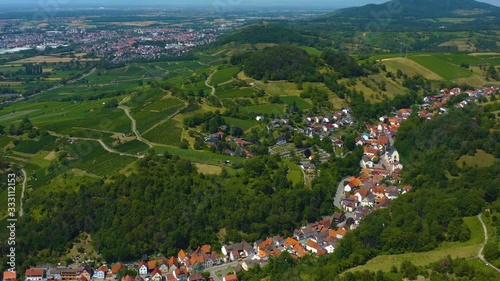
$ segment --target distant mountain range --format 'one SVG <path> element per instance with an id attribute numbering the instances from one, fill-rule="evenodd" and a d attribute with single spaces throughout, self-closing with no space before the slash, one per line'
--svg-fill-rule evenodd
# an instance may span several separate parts
<path id="1" fill-rule="evenodd" d="M 392 0 L 382 4 L 369 4 L 364 6 L 342 9 L 335 12 L 331 15 L 342 17 L 365 18 L 379 18 L 384 19 L 389 18 L 401 18 L 405 17 L 426 18 L 459 17 L 475 17 L 479 15 L 486 16 L 500 16 L 500 7 L 485 3 L 472 0 Z"/>

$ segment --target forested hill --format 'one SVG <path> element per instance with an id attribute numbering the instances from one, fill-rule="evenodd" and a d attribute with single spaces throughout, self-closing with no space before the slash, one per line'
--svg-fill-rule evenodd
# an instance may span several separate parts
<path id="1" fill-rule="evenodd" d="M 382 4 L 371 4 L 360 7 L 356 7 L 338 10 L 331 15 L 341 17 L 349 17 L 364 18 L 371 17 L 387 19 L 392 18 L 404 18 L 408 17 L 423 18 L 436 18 L 468 16 L 475 15 L 473 16 L 482 15 L 487 16 L 500 14 L 500 8 L 489 4 L 471 0 L 449 0 L 445 1 L 425 0 L 392 0 Z"/>
<path id="2" fill-rule="evenodd" d="M 233 42 L 243 44 L 271 43 L 278 44 L 289 44 L 314 45 L 319 39 L 312 37 L 308 37 L 294 30 L 272 24 L 267 25 L 261 24 L 246 27 L 235 33 L 225 36 L 218 40 L 217 44 L 221 44 L 221 45 Z"/>
<path id="3" fill-rule="evenodd" d="M 233 55 L 231 58 L 231 64 L 236 65 L 242 65 L 245 74 L 259 80 L 285 80 L 299 82 L 313 82 L 324 81 L 323 75 L 328 70 L 331 77 L 335 77 L 339 78 L 344 77 L 360 77 L 370 72 L 374 68 L 364 67 L 360 66 L 355 60 L 348 55 L 344 53 L 332 50 L 326 50 L 319 56 L 311 56 L 302 48 L 291 45 L 281 45 L 279 46 L 267 47 L 259 51 Z M 323 73 L 318 72 L 319 67 L 323 69 Z"/>
<path id="4" fill-rule="evenodd" d="M 331 215 L 334 211 L 332 195 L 337 187 L 331 183 L 359 170 L 358 160 L 361 154 L 353 153 L 342 159 L 335 159 L 325 166 L 321 176 L 313 184 L 313 189 L 305 189 L 302 184 L 295 186 L 286 178 L 288 167 L 279 156 L 258 156 L 247 160 L 236 174 L 232 175 L 224 171 L 219 175 L 208 176 L 198 173 L 194 164 L 177 156 L 167 155 L 160 157 L 154 153 L 139 161 L 137 172 L 129 176 L 118 174 L 110 176 L 106 182 L 99 180 L 89 183 L 79 184 L 77 189 L 59 189 L 48 192 L 37 188 L 26 204 L 27 213 L 21 218 L 23 227 L 18 230 L 19 249 L 16 254 L 21 268 L 48 261 L 57 262 L 80 233 L 85 232 L 92 235 L 94 246 L 107 262 L 138 260 L 143 255 L 161 253 L 168 256 L 177 253 L 179 249 L 193 248 L 208 243 L 219 249 L 221 242 L 248 240 L 253 241 L 269 235 L 283 234 L 288 235 L 297 227 L 305 222 L 318 220 L 323 215 Z M 5 255 L 0 260 L 5 263 Z M 220 237 L 221 229 L 225 234 Z"/>
<path id="5" fill-rule="evenodd" d="M 277 46 L 273 47 L 269 47 L 257 52 L 247 54 L 243 60 L 245 74 L 257 79 L 270 80 L 277 80 L 310 81 L 317 80 L 319 76 L 318 72 L 316 70 L 317 65 L 307 53 L 303 49 L 292 46 Z M 236 63 L 235 58 L 231 62 Z"/>

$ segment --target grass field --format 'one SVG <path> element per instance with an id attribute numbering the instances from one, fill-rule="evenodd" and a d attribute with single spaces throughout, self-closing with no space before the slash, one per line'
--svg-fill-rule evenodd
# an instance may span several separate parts
<path id="1" fill-rule="evenodd" d="M 0 123 L 5 124 L 6 124 L 5 121 L 10 121 L 16 119 L 23 119 L 21 118 L 35 111 L 37 111 L 37 109 L 29 109 L 31 110 L 12 111 L 4 110 L 6 111 L 0 111 Z"/>
<path id="2" fill-rule="evenodd" d="M 121 156 L 116 154 L 112 154 L 105 151 L 99 143 L 95 141 L 83 141 L 79 140 L 68 146 L 69 155 L 74 159 L 69 162 L 69 167 L 83 170 L 91 174 L 102 176 L 109 176 L 114 172 L 119 170 L 135 160 L 135 158 L 126 156 Z"/>
<path id="3" fill-rule="evenodd" d="M 460 66 L 462 63 L 472 65 L 483 63 L 485 63 L 485 59 L 481 58 L 481 57 L 465 54 L 435 54 L 432 56 L 434 56 L 444 61 L 455 64 Z"/>
<path id="4" fill-rule="evenodd" d="M 222 172 L 222 168 L 220 166 L 214 165 L 205 164 L 199 163 L 195 163 L 195 165 L 199 173 L 205 174 L 208 175 L 217 175 L 221 173 Z"/>
<path id="5" fill-rule="evenodd" d="M 294 185 L 303 184 L 304 184 L 304 179 L 303 174 L 300 168 L 297 164 L 290 162 L 292 161 L 286 160 L 284 162 L 289 168 L 289 170 L 287 175 L 287 179 L 293 182 Z"/>
<path id="6" fill-rule="evenodd" d="M 197 163 L 210 164 L 220 165 L 224 163 L 228 160 L 232 162 L 236 162 L 240 163 L 245 161 L 245 158 L 233 157 L 228 155 L 216 154 L 206 151 L 200 151 L 184 149 L 173 147 L 159 146 L 155 146 L 154 149 L 159 153 L 169 153 L 174 155 L 178 155 L 180 157 Z"/>
<path id="7" fill-rule="evenodd" d="M 14 149 L 16 151 L 24 153 L 34 154 L 40 151 L 41 150 L 45 150 L 49 151 L 53 149 L 55 146 L 55 141 L 57 138 L 53 136 L 47 135 L 41 137 L 38 141 L 30 140 L 24 140 L 19 143 Z"/>
<path id="8" fill-rule="evenodd" d="M 137 140 L 133 140 L 126 143 L 122 144 L 112 148 L 118 151 L 131 154 L 135 154 L 140 152 L 144 152 L 148 150 L 149 146 L 142 142 Z"/>
<path id="9" fill-rule="evenodd" d="M 267 94 L 273 96 L 273 95 L 282 96 L 299 96 L 302 91 L 297 89 L 297 85 L 294 83 L 282 81 L 274 81 L 266 83 L 260 81 L 256 81 L 255 84 L 258 88 L 265 90 Z"/>
<path id="10" fill-rule="evenodd" d="M 466 217 L 464 220 L 471 231 L 471 237 L 469 241 L 463 242 L 444 242 L 439 247 L 432 251 L 415 253 L 408 253 L 396 255 L 380 255 L 370 260 L 364 265 L 353 268 L 347 271 L 361 271 L 365 270 L 376 271 L 381 270 L 386 272 L 390 271 L 392 265 L 399 265 L 404 260 L 410 260 L 414 264 L 418 266 L 424 266 L 437 261 L 449 255 L 453 258 L 471 258 L 477 255 L 482 242 L 484 241 L 484 236 L 483 229 L 477 217 Z"/>
<path id="11" fill-rule="evenodd" d="M 172 119 L 170 119 L 165 122 L 157 126 L 153 129 L 143 135 L 144 138 L 150 141 L 155 143 L 167 145 L 178 146 L 181 144 L 181 138 L 183 129 L 179 127 L 179 122 Z"/>
<path id="12" fill-rule="evenodd" d="M 227 81 L 232 79 L 232 77 L 236 75 L 239 71 L 239 67 L 227 67 L 229 68 L 224 68 L 216 71 L 211 78 L 210 83 L 212 85 L 216 84 L 220 84 Z"/>
<path id="13" fill-rule="evenodd" d="M 421 55 L 417 56 L 411 56 L 410 59 L 416 62 L 442 77 L 446 80 L 453 80 L 458 78 L 462 78 L 469 77 L 472 75 L 471 71 L 464 68 L 462 68 L 458 65 L 449 62 L 438 57 L 434 55 Z"/>
<path id="14" fill-rule="evenodd" d="M 2 149 L 13 140 L 13 139 L 5 135 L 0 135 L 0 150 Z"/>
<path id="15" fill-rule="evenodd" d="M 245 131 L 257 125 L 258 123 L 257 121 L 253 120 L 247 120 L 234 118 L 228 117 L 223 117 L 227 125 L 232 126 L 238 127 Z"/>
<path id="16" fill-rule="evenodd" d="M 280 97 L 281 102 L 282 101 L 289 106 L 293 105 L 295 102 L 296 107 L 302 110 L 312 108 L 312 104 L 299 97 L 295 96 L 288 96 L 286 97 Z"/>
<path id="17" fill-rule="evenodd" d="M 254 105 L 242 107 L 241 106 L 240 111 L 247 113 L 262 114 L 270 115 L 272 114 L 276 115 L 280 115 L 284 113 L 284 106 L 279 104 L 263 104 L 259 105 Z"/>
<path id="18" fill-rule="evenodd" d="M 252 97 L 256 92 L 257 91 L 253 88 L 239 88 L 235 89 L 217 89 L 217 95 L 221 98 L 237 98 Z"/>
<path id="19" fill-rule="evenodd" d="M 417 74 L 421 74 L 425 78 L 429 80 L 443 80 L 444 78 L 418 63 L 414 61 L 409 59 L 399 58 L 393 58 L 389 59 L 382 60 L 386 66 L 387 70 L 396 75 L 398 69 L 401 69 L 402 72 L 411 77 Z"/>
<path id="20" fill-rule="evenodd" d="M 183 105 L 172 106 L 163 110 L 159 112 L 145 111 L 141 111 L 134 113 L 134 117 L 137 122 L 137 126 L 138 130 L 142 133 L 147 133 L 152 127 L 161 122 L 169 118 L 183 106 Z"/>
<path id="21" fill-rule="evenodd" d="M 457 161 L 457 164 L 460 168 L 464 163 L 468 166 L 475 167 L 473 166 L 482 167 L 487 167 L 493 165 L 495 162 L 495 157 L 492 155 L 482 150 L 477 150 L 476 154 L 474 156 L 464 155 L 460 157 Z"/>
<path id="22" fill-rule="evenodd" d="M 163 98 L 156 101 L 150 103 L 146 105 L 142 108 L 143 110 L 160 111 L 164 110 L 168 108 L 177 106 L 182 105 L 185 103 L 176 98 Z"/>
<path id="23" fill-rule="evenodd" d="M 65 62 L 69 62 L 73 60 L 86 61 L 97 61 L 101 59 L 97 58 L 75 58 L 67 57 L 47 56 L 36 56 L 28 58 L 19 60 L 10 63 L 18 64 L 29 63 L 44 63 L 42 62 L 50 63 Z"/>
<path id="24" fill-rule="evenodd" d="M 309 55 L 314 56 L 319 56 L 324 52 L 313 47 L 302 47 L 302 49 L 304 49 Z"/>

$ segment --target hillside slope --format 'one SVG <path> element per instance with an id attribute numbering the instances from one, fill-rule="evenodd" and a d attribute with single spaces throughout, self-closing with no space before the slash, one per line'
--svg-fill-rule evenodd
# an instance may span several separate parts
<path id="1" fill-rule="evenodd" d="M 371 4 L 360 7 L 347 8 L 339 10 L 331 15 L 341 17 L 351 17 L 362 18 L 371 17 L 383 19 L 392 18 L 403 18 L 407 17 L 424 18 L 460 17 L 483 15 L 498 15 L 500 12 L 500 8 L 489 4 L 471 0 L 447 0 L 443 1 L 423 0 L 392 0 L 382 4 Z"/>

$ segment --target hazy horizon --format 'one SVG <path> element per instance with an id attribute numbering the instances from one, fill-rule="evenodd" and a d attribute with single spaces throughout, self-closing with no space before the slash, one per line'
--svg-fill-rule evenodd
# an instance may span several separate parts
<path id="1" fill-rule="evenodd" d="M 260 0 L 184 0 L 180 4 L 178 0 L 150 0 L 134 1 L 112 0 L 16 0 L 15 2 L 11 0 L 0 0 L 0 6 L 8 7 L 31 8 L 40 8 L 47 7 L 54 8 L 89 7 L 121 7 L 132 6 L 136 7 L 145 6 L 182 6 L 217 7 L 226 6 L 234 8 L 241 7 L 287 7 L 316 8 L 321 7 L 334 9 L 372 4 L 381 4 L 389 0 L 318 0 L 314 1 L 296 0 L 276 0 L 272 1 Z M 496 6 L 500 6 L 500 0 L 482 0 L 478 2 L 488 3 Z"/>

